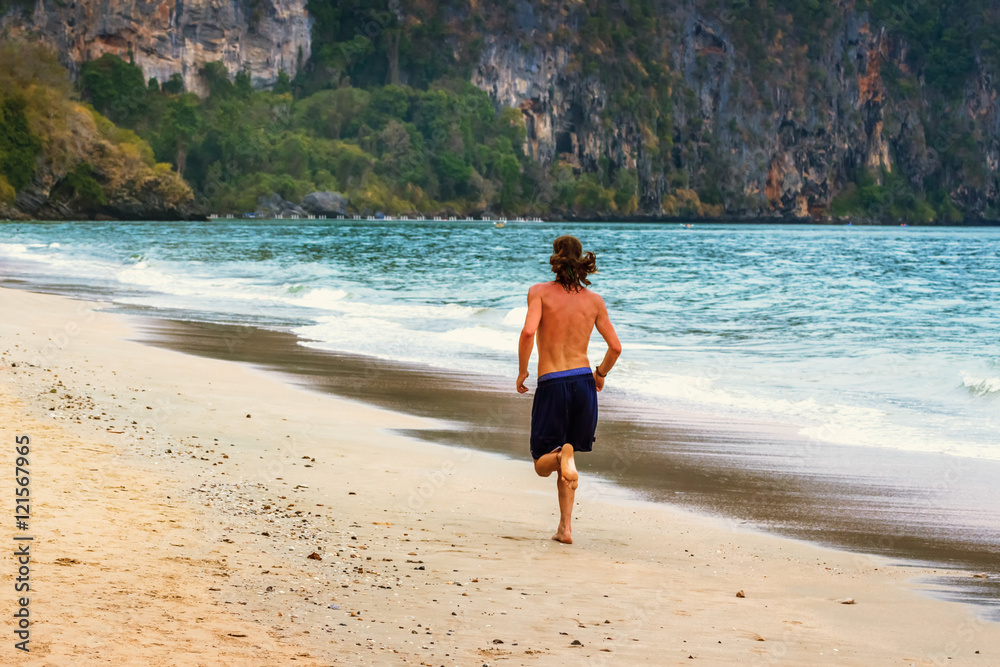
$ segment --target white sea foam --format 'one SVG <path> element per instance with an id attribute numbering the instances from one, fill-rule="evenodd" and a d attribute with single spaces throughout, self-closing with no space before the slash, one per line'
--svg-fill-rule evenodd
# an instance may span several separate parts
<path id="1" fill-rule="evenodd" d="M 317 288 L 301 292 L 301 297 L 292 300 L 293 303 L 311 308 L 324 309 L 339 309 L 340 303 L 349 294 L 341 289 Z"/>
<path id="2" fill-rule="evenodd" d="M 1000 453 L 986 450 L 979 446 L 965 442 L 956 442 L 938 435 L 930 435 L 925 429 L 888 422 L 842 419 L 829 421 L 813 426 L 802 428 L 798 433 L 821 443 L 830 443 L 846 445 L 858 445 L 964 456 L 995 459 L 1000 460 Z"/>
<path id="3" fill-rule="evenodd" d="M 305 346 L 337 352 L 360 354 L 390 360 L 419 363 L 427 361 L 429 350 L 427 344 L 412 331 L 393 321 L 379 318 L 353 316 L 349 317 L 337 316 L 325 316 L 318 318 L 318 324 L 299 327 L 293 331 L 298 335 L 309 340 L 303 343 Z"/>
<path id="4" fill-rule="evenodd" d="M 962 373 L 964 387 L 968 389 L 971 394 L 978 396 L 983 396 L 1000 394 L 1000 377 L 980 377 L 963 372 Z"/>
<path id="5" fill-rule="evenodd" d="M 361 317 L 376 317 L 391 320 L 406 320 L 416 323 L 422 321 L 464 319 L 470 318 L 484 311 L 484 309 L 449 303 L 441 305 L 436 304 L 386 303 L 373 300 L 349 299 L 343 290 L 320 288 L 310 291 L 303 296 L 290 302 L 297 305 L 331 311 L 340 314 Z"/>
<path id="6" fill-rule="evenodd" d="M 0 244 L 0 256 L 5 255 L 12 259 L 29 262 L 32 266 L 40 265 L 57 269 L 56 275 L 83 278 L 89 282 L 95 279 L 107 279 L 119 265 L 93 258 L 72 256 L 61 253 L 42 252 L 51 248 L 48 244 Z"/>
<path id="7" fill-rule="evenodd" d="M 483 325 L 470 327 L 450 330 L 440 335 L 442 341 L 491 349 L 500 352 L 509 352 L 517 347 L 517 335 L 507 331 L 502 331 Z"/>
<path id="8" fill-rule="evenodd" d="M 0 243 L 0 253 L 14 257 L 23 257 L 27 252 L 27 246 L 19 243 Z"/>
<path id="9" fill-rule="evenodd" d="M 521 307 L 513 308 L 503 317 L 503 324 L 513 326 L 517 326 L 519 327 L 523 325 L 527 315 L 527 309 L 526 305 Z"/>

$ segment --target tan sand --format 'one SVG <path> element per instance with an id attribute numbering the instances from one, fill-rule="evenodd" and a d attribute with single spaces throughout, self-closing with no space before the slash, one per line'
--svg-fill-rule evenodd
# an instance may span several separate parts
<path id="1" fill-rule="evenodd" d="M 979 620 L 968 606 L 930 599 L 908 582 L 933 572 L 746 531 L 731 523 L 631 501 L 609 485 L 582 474 L 571 547 L 548 540 L 557 522 L 554 480 L 536 478 L 530 463 L 407 439 L 385 429 L 427 426 L 428 422 L 291 386 L 270 373 L 129 342 L 128 319 L 90 310 L 82 301 L 0 289 L 0 441 L 3 445 L 1 493 L 13 507 L 14 435 L 31 436 L 31 654 L 14 650 L 13 516 L 0 569 L 0 589 L 7 591 L 1 664 L 37 665 L 138 664 L 144 665 L 419 664 L 433 665 L 700 664 L 992 665 L 1000 661 L 1000 625 Z"/>

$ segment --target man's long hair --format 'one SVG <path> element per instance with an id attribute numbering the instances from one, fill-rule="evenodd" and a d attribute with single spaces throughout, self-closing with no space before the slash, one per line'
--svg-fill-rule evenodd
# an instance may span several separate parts
<path id="1" fill-rule="evenodd" d="M 556 281 L 568 290 L 578 291 L 585 286 L 590 285 L 587 275 L 597 272 L 595 255 L 591 252 L 583 253 L 581 242 L 575 237 L 568 235 L 557 237 L 553 243 L 553 253 L 550 258 L 551 269 L 556 275 Z"/>

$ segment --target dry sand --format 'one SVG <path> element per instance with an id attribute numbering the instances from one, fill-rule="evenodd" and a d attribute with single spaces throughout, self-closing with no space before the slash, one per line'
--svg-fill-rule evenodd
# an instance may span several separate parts
<path id="1" fill-rule="evenodd" d="M 30 435 L 31 514 L 29 531 L 15 531 L 12 513 L 0 578 L 7 618 L 0 663 L 34 665 L 302 665 L 823 664 L 872 665 L 1000 665 L 1000 630 L 965 605 L 935 600 L 917 591 L 911 580 L 934 572 L 743 530 L 732 523 L 629 500 L 609 485 L 583 474 L 571 546 L 548 540 L 556 524 L 555 479 L 539 479 L 526 461 L 407 439 L 386 429 L 430 426 L 426 421 L 291 386 L 272 373 L 133 343 L 128 319 L 94 311 L 87 303 L 14 290 L 0 290 L 0 440 L 3 444 L 1 492 L 12 509 L 15 435 Z M 31 534 L 30 654 L 14 649 L 14 534 Z"/>

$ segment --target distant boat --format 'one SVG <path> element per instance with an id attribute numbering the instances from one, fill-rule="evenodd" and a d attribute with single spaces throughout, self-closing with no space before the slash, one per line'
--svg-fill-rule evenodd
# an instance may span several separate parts
<path id="1" fill-rule="evenodd" d="M 503 221 L 497 221 L 493 224 L 495 228 L 501 228 L 505 227 L 505 222 Z"/>
<path id="2" fill-rule="evenodd" d="M 680 223 L 680 225 L 682 228 L 691 229 L 693 228 L 693 224 L 685 223 Z"/>

